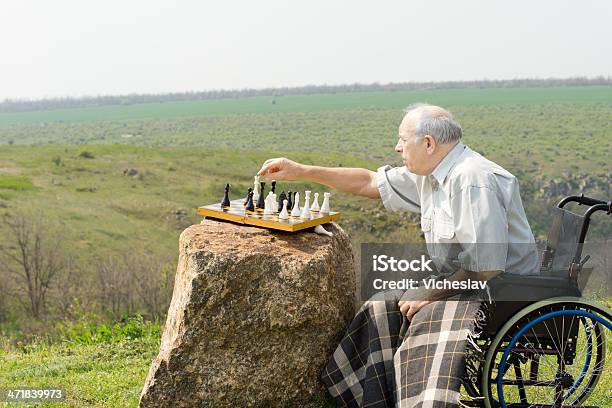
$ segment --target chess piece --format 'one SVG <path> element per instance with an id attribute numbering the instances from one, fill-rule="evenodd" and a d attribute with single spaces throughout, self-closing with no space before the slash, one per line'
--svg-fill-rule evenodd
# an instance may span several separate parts
<path id="1" fill-rule="evenodd" d="M 293 207 L 291 212 L 291 216 L 295 217 L 299 217 L 300 216 L 299 199 L 300 199 L 299 192 L 297 192 L 294 194 L 294 198 Z"/>
<path id="2" fill-rule="evenodd" d="M 265 182 L 260 182 L 260 194 L 258 199 L 257 200 L 256 208 L 259 209 L 263 210 L 265 206 L 265 198 L 266 198 L 264 194 L 265 184 Z"/>
<path id="3" fill-rule="evenodd" d="M 230 207 L 230 202 L 228 194 L 230 186 L 230 184 L 226 184 L 224 191 L 224 195 L 221 203 L 221 207 L 224 208 Z"/>
<path id="4" fill-rule="evenodd" d="M 310 195 L 311 191 L 305 191 L 305 202 L 301 212 L 300 217 L 301 218 L 309 219 L 310 217 Z"/>
<path id="5" fill-rule="evenodd" d="M 276 181 L 277 180 L 272 180 L 271 185 L 271 190 L 274 194 L 275 193 Z"/>
<path id="6" fill-rule="evenodd" d="M 270 215 L 274 214 L 273 192 L 269 192 L 269 193 L 265 200 L 264 213 L 264 215 Z"/>
<path id="7" fill-rule="evenodd" d="M 289 215 L 287 210 L 288 200 L 286 199 L 284 200 L 283 201 L 283 207 L 278 217 L 281 219 L 285 220 L 289 219 Z"/>
<path id="8" fill-rule="evenodd" d="M 244 201 L 243 205 L 246 206 L 249 198 L 249 196 L 253 190 L 252 188 L 248 188 L 248 191 Z"/>
<path id="9" fill-rule="evenodd" d="M 330 211 L 330 202 L 329 204 L 330 193 L 328 192 L 324 192 L 324 197 L 322 205 L 320 209 L 320 212 L 323 213 L 329 213 Z"/>
<path id="10" fill-rule="evenodd" d="M 249 192 L 249 197 L 246 206 L 245 210 L 248 212 L 255 212 L 255 206 L 253 202 L 253 191 Z"/>
<path id="11" fill-rule="evenodd" d="M 282 191 L 278 198 L 278 208 L 282 208 L 283 204 L 283 200 L 286 200 L 287 198 L 287 196 L 284 191 Z"/>
<path id="12" fill-rule="evenodd" d="M 279 212 L 277 196 L 275 193 L 272 193 L 271 203 L 272 205 L 273 210 L 275 213 Z"/>
<path id="13" fill-rule="evenodd" d="M 254 196 L 254 200 L 257 201 L 259 200 L 260 192 L 260 177 L 256 175 L 254 177 L 254 185 L 253 190 Z"/>
<path id="14" fill-rule="evenodd" d="M 326 230 L 325 229 L 322 225 L 319 225 L 315 226 L 314 232 L 320 235 L 334 236 L 333 235 L 333 233 Z"/>
<path id="15" fill-rule="evenodd" d="M 319 193 L 315 193 L 314 195 L 314 199 L 313 203 L 310 208 L 311 212 L 318 212 L 320 208 L 319 205 L 318 201 Z"/>
<path id="16" fill-rule="evenodd" d="M 289 190 L 288 197 L 288 207 L 287 205 L 288 210 L 292 210 L 293 206 L 292 192 L 290 191 Z"/>

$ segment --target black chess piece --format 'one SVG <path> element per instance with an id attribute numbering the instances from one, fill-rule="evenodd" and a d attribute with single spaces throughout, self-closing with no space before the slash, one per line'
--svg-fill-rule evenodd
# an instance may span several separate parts
<path id="1" fill-rule="evenodd" d="M 274 195 L 275 191 L 276 185 L 276 180 L 273 180 L 271 183 L 271 191 Z"/>
<path id="2" fill-rule="evenodd" d="M 287 207 L 289 211 L 292 209 L 293 205 L 293 200 L 292 193 L 293 192 L 289 191 L 288 196 L 288 203 Z"/>
<path id="3" fill-rule="evenodd" d="M 253 212 L 255 212 L 255 207 L 253 201 L 253 191 L 249 192 L 248 200 L 246 206 L 246 211 Z"/>
<path id="4" fill-rule="evenodd" d="M 278 205 L 279 211 L 281 211 L 283 207 L 284 200 L 287 200 L 287 196 L 285 192 L 283 190 L 280 195 L 278 197 Z"/>
<path id="5" fill-rule="evenodd" d="M 265 187 L 265 182 L 260 182 L 260 193 L 257 201 L 256 208 L 261 209 L 263 210 L 265 206 L 265 195 L 264 191 Z"/>
<path id="6" fill-rule="evenodd" d="M 226 207 L 230 207 L 230 202 L 228 192 L 229 192 L 230 184 L 226 184 L 225 189 L 224 195 L 221 203 L 221 207 L 225 208 Z"/>
<path id="7" fill-rule="evenodd" d="M 249 198 L 249 196 L 253 190 L 252 188 L 248 188 L 248 191 L 243 205 L 246 206 Z"/>

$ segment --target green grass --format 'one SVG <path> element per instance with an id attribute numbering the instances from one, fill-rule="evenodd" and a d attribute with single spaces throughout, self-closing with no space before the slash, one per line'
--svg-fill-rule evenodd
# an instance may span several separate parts
<path id="1" fill-rule="evenodd" d="M 151 362 L 158 353 L 161 329 L 158 323 L 144 323 L 140 320 L 130 320 L 125 324 L 119 325 L 93 324 L 81 322 L 63 327 L 61 333 L 63 337 L 59 340 L 34 342 L 18 347 L 10 346 L 0 347 L 0 388 L 11 387 L 64 388 L 67 397 L 65 403 L 43 404 L 43 406 L 94 407 L 136 407 Z"/>
<path id="2" fill-rule="evenodd" d="M 109 106 L 16 113 L 0 113 L 0 124 L 64 122 L 81 122 L 105 120 L 122 120 L 142 118 L 154 118 L 185 117 L 206 115 L 299 112 L 316 112 L 334 110 L 359 109 L 400 109 L 411 103 L 422 101 L 452 107 L 456 106 L 479 105 L 563 103 L 612 103 L 612 86 L 577 86 L 572 87 L 493 88 L 473 89 L 423 90 L 386 92 L 366 92 L 281 96 L 267 96 L 244 98 L 196 101 L 188 101 Z"/>
<path id="3" fill-rule="evenodd" d="M 31 180 L 29 178 L 21 176 L 16 176 L 0 175 L 0 189 L 6 189 L 10 190 L 21 191 L 32 190 L 34 187 Z"/>
<path id="4" fill-rule="evenodd" d="M 398 162 L 397 155 L 393 150 L 397 137 L 397 130 L 402 114 L 399 109 L 357 109 L 333 111 L 213 115 L 184 118 L 168 117 L 90 122 L 9 125 L 0 127 L 0 143 L 14 141 L 15 145 L 42 144 L 125 144 L 141 146 L 200 146 L 247 151 L 318 152 L 335 152 L 349 155 L 382 164 L 386 162 Z M 612 104 L 586 104 L 472 105 L 463 105 L 452 108 L 464 129 L 464 140 L 470 146 L 515 173 L 521 172 L 530 177 L 546 175 L 560 175 L 565 172 L 599 173 L 609 171 L 610 167 L 607 159 L 612 152 L 612 124 L 609 119 L 612 114 Z"/>

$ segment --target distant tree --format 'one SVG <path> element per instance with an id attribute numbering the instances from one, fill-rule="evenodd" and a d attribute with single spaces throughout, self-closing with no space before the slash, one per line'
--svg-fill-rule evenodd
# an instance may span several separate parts
<path id="1" fill-rule="evenodd" d="M 162 262 L 155 256 L 141 252 L 132 252 L 119 257 L 109 257 L 98 261 L 97 270 L 97 298 L 104 311 L 117 319 L 136 312 L 143 313 L 150 317 L 161 317 L 166 313 L 172 293 L 173 285 L 173 269 L 169 262 Z"/>
<path id="2" fill-rule="evenodd" d="M 174 265 L 168 262 L 164 263 L 152 256 L 140 257 L 136 264 L 140 267 L 133 267 L 135 281 L 133 286 L 138 296 L 144 312 L 150 317 L 155 318 L 159 318 L 166 314 L 172 294 L 174 273 Z"/>
<path id="3" fill-rule="evenodd" d="M 97 261 L 97 297 L 100 304 L 104 311 L 116 319 L 121 317 L 126 314 L 131 314 L 135 312 L 135 293 L 132 287 L 133 277 L 134 271 L 123 263 L 123 260 L 115 257 L 110 257 Z"/>
<path id="4" fill-rule="evenodd" d="M 4 218 L 4 223 L 9 231 L 8 239 L 0 248 L 0 255 L 2 259 L 0 266 L 3 275 L 12 278 L 16 286 L 15 297 L 32 317 L 39 318 L 46 312 L 47 304 L 47 293 L 64 265 L 64 261 L 60 246 L 60 240 L 50 234 L 47 227 L 43 224 L 41 220 L 24 213 L 15 214 L 7 214 Z"/>
<path id="5" fill-rule="evenodd" d="M 6 270 L 0 267 L 0 323 L 6 321 L 7 317 L 7 300 L 10 296 L 7 284 L 8 282 L 8 274 Z"/>
<path id="6" fill-rule="evenodd" d="M 60 316 L 64 318 L 74 318 L 72 311 L 72 306 L 77 302 L 87 296 L 89 291 L 84 281 L 84 275 L 82 267 L 76 261 L 73 257 L 67 257 L 63 267 L 59 272 L 58 276 L 52 288 L 53 302 Z"/>

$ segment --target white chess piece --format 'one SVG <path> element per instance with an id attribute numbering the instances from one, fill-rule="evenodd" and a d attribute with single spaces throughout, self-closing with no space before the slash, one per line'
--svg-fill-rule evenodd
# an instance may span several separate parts
<path id="1" fill-rule="evenodd" d="M 305 191 L 305 202 L 300 215 L 301 218 L 306 218 L 306 219 L 310 218 L 310 195 L 311 191 Z"/>
<path id="2" fill-rule="evenodd" d="M 272 193 L 270 192 L 266 198 L 264 202 L 264 210 L 263 214 L 266 215 L 270 215 L 274 214 L 273 208 L 272 197 Z"/>
<path id="3" fill-rule="evenodd" d="M 291 212 L 291 216 L 295 217 L 299 217 L 300 215 L 300 210 L 299 203 L 300 197 L 299 192 L 296 192 L 294 196 L 294 201 L 293 208 Z"/>
<path id="4" fill-rule="evenodd" d="M 278 202 L 277 195 L 274 193 L 272 193 L 272 199 L 271 197 L 272 203 L 272 208 L 275 213 L 276 213 L 279 211 L 278 206 Z"/>
<path id="5" fill-rule="evenodd" d="M 326 230 L 325 229 L 322 225 L 319 225 L 315 226 L 314 232 L 320 235 L 324 235 L 333 236 L 333 233 Z"/>
<path id="6" fill-rule="evenodd" d="M 328 213 L 330 212 L 330 208 L 329 199 L 331 194 L 328 192 L 324 192 L 324 197 L 322 205 L 320 209 L 320 212 L 323 213 Z"/>
<path id="7" fill-rule="evenodd" d="M 253 199 L 255 203 L 258 199 L 260 195 L 260 177 L 256 175 L 255 174 L 254 178 Z"/>
<path id="8" fill-rule="evenodd" d="M 318 212 L 320 208 L 319 205 L 318 201 L 319 193 L 315 193 L 314 196 L 314 198 L 312 206 L 310 208 L 311 212 Z"/>
<path id="9" fill-rule="evenodd" d="M 287 210 L 288 200 L 283 200 L 283 207 L 280 213 L 279 214 L 279 219 L 283 219 L 284 220 L 289 219 L 289 214 Z"/>

